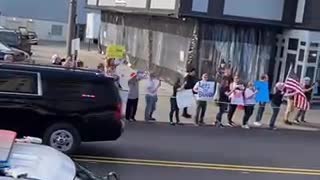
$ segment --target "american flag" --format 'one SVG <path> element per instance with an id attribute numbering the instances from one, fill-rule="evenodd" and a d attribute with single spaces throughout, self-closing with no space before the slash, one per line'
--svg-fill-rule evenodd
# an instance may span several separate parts
<path id="1" fill-rule="evenodd" d="M 294 106 L 298 108 L 298 109 L 305 110 L 309 109 L 310 104 L 309 103 L 305 94 L 302 86 L 299 82 L 299 80 L 298 76 L 294 73 L 293 69 L 290 68 L 289 74 L 285 82 L 285 88 L 290 92 L 297 92 L 296 96 L 295 94 L 294 97 Z"/>

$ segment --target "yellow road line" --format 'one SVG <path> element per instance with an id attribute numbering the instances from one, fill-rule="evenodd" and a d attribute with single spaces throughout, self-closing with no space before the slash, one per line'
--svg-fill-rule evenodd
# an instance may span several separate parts
<path id="1" fill-rule="evenodd" d="M 180 165 L 181 166 L 189 166 L 187 165 L 196 166 L 210 166 L 226 168 L 234 168 L 253 169 L 262 169 L 266 170 L 285 171 L 305 172 L 319 173 L 320 175 L 320 170 L 314 169 L 308 169 L 288 168 L 273 167 L 261 166 L 252 166 L 236 165 L 224 164 L 204 163 L 187 162 L 173 161 L 152 160 L 137 159 L 123 158 L 104 157 L 92 156 L 76 155 L 72 157 L 86 159 L 102 160 L 115 161 L 117 161 L 147 163 L 152 163 Z"/>
<path id="2" fill-rule="evenodd" d="M 151 166 L 164 167 L 185 168 L 196 169 L 209 170 L 213 170 L 234 171 L 248 172 L 255 173 L 261 173 L 282 174 L 288 174 L 301 175 L 316 176 L 320 176 L 320 172 L 305 172 L 293 171 L 273 170 L 262 169 L 238 168 L 225 167 L 213 166 L 207 166 L 189 165 L 169 164 L 159 163 L 137 162 L 110 160 L 89 159 L 81 158 L 74 158 L 75 161 L 81 162 L 102 163 L 115 164 L 132 165 Z"/>

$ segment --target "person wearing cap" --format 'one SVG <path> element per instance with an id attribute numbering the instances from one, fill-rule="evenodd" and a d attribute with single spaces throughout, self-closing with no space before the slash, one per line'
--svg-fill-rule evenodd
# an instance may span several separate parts
<path id="1" fill-rule="evenodd" d="M 128 85 L 129 89 L 127 102 L 126 106 L 126 110 L 125 117 L 127 121 L 136 121 L 135 116 L 137 111 L 139 95 L 139 81 L 143 78 L 137 75 L 139 74 L 134 72 L 130 74 L 130 78 L 128 82 Z"/>
<path id="2" fill-rule="evenodd" d="M 309 103 L 310 103 L 312 96 L 312 92 L 314 84 L 311 84 L 311 79 L 309 77 L 305 77 L 303 82 L 304 92 L 305 95 Z M 295 121 L 298 123 L 302 122 L 306 122 L 305 119 L 305 115 L 306 111 L 300 109 L 295 117 Z"/>

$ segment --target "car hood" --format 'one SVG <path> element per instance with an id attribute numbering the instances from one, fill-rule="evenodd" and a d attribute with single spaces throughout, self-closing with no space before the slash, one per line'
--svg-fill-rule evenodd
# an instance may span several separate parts
<path id="1" fill-rule="evenodd" d="M 23 172 L 27 173 L 29 178 L 34 178 L 44 180 L 73 180 L 75 176 L 76 172 L 75 165 L 73 161 L 69 157 L 62 153 L 50 147 L 42 145 L 35 144 L 15 143 L 12 151 L 10 155 L 9 162 L 10 167 L 14 170 L 15 168 L 19 169 L 19 173 L 22 169 Z"/>

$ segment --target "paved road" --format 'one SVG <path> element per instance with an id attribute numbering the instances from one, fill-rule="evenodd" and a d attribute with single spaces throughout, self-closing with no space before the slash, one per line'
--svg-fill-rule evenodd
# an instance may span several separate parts
<path id="1" fill-rule="evenodd" d="M 211 179 L 228 180 L 232 179 L 261 180 L 265 179 L 280 180 L 288 179 L 293 180 L 297 179 L 312 180 L 320 180 L 320 158 L 319 154 L 320 146 L 319 142 L 320 132 L 295 131 L 287 130 L 272 131 L 260 129 L 245 130 L 236 128 L 224 129 L 218 129 L 210 127 L 196 127 L 192 126 L 172 127 L 166 124 L 153 124 L 135 123 L 133 124 L 128 124 L 125 133 L 117 142 L 107 143 L 91 143 L 83 144 L 78 155 L 76 159 L 99 175 L 104 175 L 111 170 L 117 171 L 121 175 L 121 179 L 139 180 L 144 179 L 161 180 L 165 179 L 186 180 L 190 180 L 199 179 L 204 180 Z"/>

